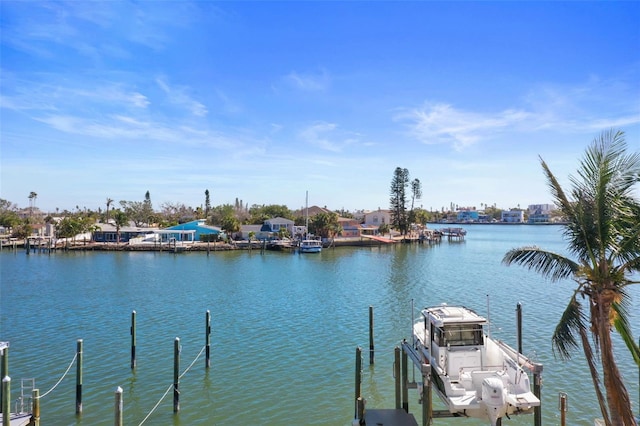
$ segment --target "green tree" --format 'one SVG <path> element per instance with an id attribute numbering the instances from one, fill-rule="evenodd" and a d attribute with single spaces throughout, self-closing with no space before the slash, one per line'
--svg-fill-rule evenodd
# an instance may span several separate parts
<path id="1" fill-rule="evenodd" d="M 231 215 L 224 217 L 221 223 L 221 227 L 225 232 L 230 239 L 232 234 L 238 232 L 240 229 L 241 224 L 235 216 Z"/>
<path id="2" fill-rule="evenodd" d="M 409 224 L 417 223 L 416 213 L 414 209 L 415 201 L 422 199 L 422 188 L 420 180 L 416 178 L 416 179 L 412 180 L 410 184 L 411 190 L 411 205 L 409 213 Z"/>
<path id="3" fill-rule="evenodd" d="M 117 239 L 117 243 L 121 242 L 120 241 L 120 235 L 122 227 L 123 227 L 127 226 L 129 222 L 129 218 L 128 218 L 126 213 L 118 209 L 114 211 L 114 218 L 116 229 Z"/>
<path id="4" fill-rule="evenodd" d="M 110 206 L 112 205 L 114 200 L 108 197 L 107 196 L 106 203 L 106 223 L 108 223 L 110 218 L 109 213 Z"/>
<path id="5" fill-rule="evenodd" d="M 0 199 L 0 226 L 3 226 L 7 228 L 12 228 L 18 225 L 21 221 L 19 216 L 17 212 L 17 208 L 14 204 L 9 201 L 4 199 Z"/>
<path id="6" fill-rule="evenodd" d="M 210 197 L 210 193 L 208 189 L 206 189 L 205 192 L 205 209 L 204 213 L 205 219 L 207 219 L 209 215 L 209 213 L 211 209 Z"/>
<path id="7" fill-rule="evenodd" d="M 342 230 L 339 224 L 337 213 L 332 212 L 328 213 L 322 212 L 315 215 L 310 219 L 309 226 L 309 231 L 324 238 L 331 238 L 343 231 Z"/>
<path id="8" fill-rule="evenodd" d="M 33 211 L 36 205 L 37 193 L 32 191 L 31 191 L 28 197 L 29 198 L 30 210 L 30 216 L 34 215 L 33 214 Z"/>
<path id="9" fill-rule="evenodd" d="M 143 223 L 149 226 L 155 221 L 154 216 L 154 212 L 149 191 L 146 191 L 145 198 L 143 202 L 142 211 Z"/>
<path id="10" fill-rule="evenodd" d="M 406 204 L 407 204 L 407 188 L 409 184 L 409 171 L 405 168 L 397 167 L 394 172 L 394 175 L 391 183 L 390 196 L 391 226 L 400 231 L 403 236 L 408 232 L 409 223 Z"/>
<path id="11" fill-rule="evenodd" d="M 567 221 L 563 226 L 564 236 L 568 241 L 568 249 L 575 259 L 534 247 L 512 249 L 504 255 L 503 262 L 508 265 L 515 263 L 536 271 L 553 281 L 572 278 L 577 286 L 552 336 L 553 351 L 563 359 L 570 359 L 571 353 L 581 345 L 589 367 L 601 412 L 606 425 L 635 425 L 630 398 L 615 360 L 612 339 L 612 325 L 616 329 L 631 352 L 636 363 L 640 366 L 640 349 L 636 344 L 629 327 L 627 309 L 631 303 L 626 287 L 639 282 L 633 280 L 633 273 L 640 270 L 640 203 L 634 196 L 634 187 L 640 180 L 640 153 L 628 154 L 623 132 L 610 130 L 602 133 L 587 149 L 579 168 L 577 177 L 570 176 L 571 192 L 567 195 L 544 161 L 540 160 L 555 202 Z M 596 363 L 599 359 L 602 372 L 605 398 Z M 588 337 L 590 331 L 593 345 Z"/>

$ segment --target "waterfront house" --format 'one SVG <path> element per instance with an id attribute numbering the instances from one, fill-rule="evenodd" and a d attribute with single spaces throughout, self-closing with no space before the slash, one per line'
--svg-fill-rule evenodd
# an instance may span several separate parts
<path id="1" fill-rule="evenodd" d="M 294 235 L 294 221 L 292 220 L 280 217 L 275 217 L 277 218 L 272 218 L 265 221 L 264 225 L 268 230 L 270 232 L 278 234 L 282 228 L 287 231 L 290 235 Z"/>
<path id="2" fill-rule="evenodd" d="M 111 242 L 117 242 L 118 231 L 116 226 L 111 223 L 98 223 L 92 234 L 93 241 L 102 243 Z M 152 234 L 158 228 L 150 228 L 130 226 L 124 226 L 119 229 L 120 237 L 119 242 L 129 242 L 129 240 L 133 238 L 144 237 L 148 234 Z"/>
<path id="3" fill-rule="evenodd" d="M 468 208 L 463 208 L 465 209 L 459 209 L 457 213 L 457 222 L 478 222 L 480 217 L 479 218 L 479 213 L 477 210 Z"/>
<path id="4" fill-rule="evenodd" d="M 368 228 L 373 227 L 378 227 L 384 224 L 391 224 L 391 210 L 383 210 L 379 209 L 376 211 L 365 213 L 364 218 L 364 225 L 367 225 Z"/>
<path id="5" fill-rule="evenodd" d="M 515 209 L 513 210 L 508 210 L 502 211 L 501 216 L 501 222 L 510 223 L 524 223 L 524 210 Z"/>
<path id="6" fill-rule="evenodd" d="M 217 240 L 222 233 L 221 228 L 215 226 L 207 225 L 205 219 L 200 219 L 187 222 L 170 227 L 164 229 L 166 235 L 170 235 L 170 231 L 194 231 L 193 240 L 198 241 Z"/>
<path id="7" fill-rule="evenodd" d="M 341 235 L 343 237 L 359 237 L 361 234 L 361 226 L 358 220 L 350 218 L 343 218 L 338 218 L 338 222 L 342 230 Z"/>
<path id="8" fill-rule="evenodd" d="M 554 205 L 550 204 L 536 204 L 528 206 L 528 223 L 551 223 L 551 214 L 555 207 Z"/>

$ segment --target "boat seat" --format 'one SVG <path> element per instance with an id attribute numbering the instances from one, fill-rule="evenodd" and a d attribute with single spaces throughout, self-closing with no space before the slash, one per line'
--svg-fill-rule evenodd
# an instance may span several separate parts
<path id="1" fill-rule="evenodd" d="M 453 396 L 460 396 L 465 395 L 466 391 L 465 389 L 460 383 L 456 382 L 452 382 L 446 381 L 445 384 L 445 389 L 446 395 L 450 397 Z"/>

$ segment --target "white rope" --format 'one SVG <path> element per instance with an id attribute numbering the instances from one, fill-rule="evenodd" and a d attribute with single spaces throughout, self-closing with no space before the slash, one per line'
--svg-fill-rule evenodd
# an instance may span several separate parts
<path id="1" fill-rule="evenodd" d="M 202 354 L 206 347 L 206 344 L 201 350 L 199 353 L 189 366 L 179 377 L 179 379 L 183 377 L 193 366 L 195 364 Z"/>
<path id="2" fill-rule="evenodd" d="M 152 409 L 143 420 L 138 424 L 140 426 L 150 417 L 170 391 L 174 386 L 174 384 L 171 384 L 160 399 Z M 207 345 L 205 345 L 193 361 L 187 368 L 178 378 L 182 378 L 193 366 L 200 357 L 204 351 Z"/>
<path id="3" fill-rule="evenodd" d="M 150 417 L 160 404 L 169 392 L 174 386 L 172 383 L 167 389 L 163 395 L 160 399 L 152 409 L 142 421 L 139 425 L 140 426 Z"/>
<path id="4" fill-rule="evenodd" d="M 73 359 L 65 372 L 55 385 L 49 390 L 43 394 L 38 397 L 38 399 L 44 398 L 46 396 L 51 392 L 58 386 L 68 373 L 76 360 L 77 356 L 76 352 Z"/>

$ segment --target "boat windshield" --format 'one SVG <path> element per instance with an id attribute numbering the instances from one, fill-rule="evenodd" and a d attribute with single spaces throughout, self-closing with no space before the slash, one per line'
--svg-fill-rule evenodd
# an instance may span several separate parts
<path id="1" fill-rule="evenodd" d="M 443 335 L 444 341 L 440 346 L 444 346 L 448 345 L 453 346 L 462 346 L 483 345 L 483 333 L 482 326 L 478 324 L 462 324 L 460 325 L 449 325 L 445 326 Z"/>

